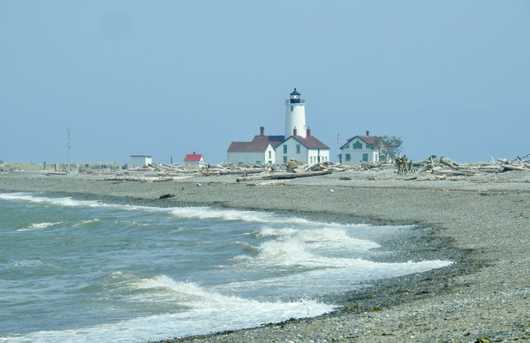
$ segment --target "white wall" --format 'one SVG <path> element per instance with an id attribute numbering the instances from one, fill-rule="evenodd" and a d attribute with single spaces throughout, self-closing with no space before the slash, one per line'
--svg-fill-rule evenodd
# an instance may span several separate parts
<path id="1" fill-rule="evenodd" d="M 342 148 L 341 147 L 342 163 L 347 164 L 372 163 L 376 163 L 379 162 L 379 151 L 372 149 L 367 148 L 367 144 L 359 138 L 356 138 L 349 142 L 346 147 Z M 353 145 L 358 142 L 362 144 L 362 149 L 354 149 Z M 368 155 L 367 161 L 364 161 L 363 158 L 364 154 Z M 347 157 L 348 153 L 350 155 L 350 159 L 348 162 Z"/>
<path id="2" fill-rule="evenodd" d="M 129 159 L 128 168 L 140 168 L 148 166 L 153 164 L 153 161 L 151 157 L 147 157 L 141 156 L 142 157 L 134 156 L 130 156 Z"/>
<path id="3" fill-rule="evenodd" d="M 208 164 L 204 161 L 204 159 L 199 160 L 201 161 L 184 161 L 184 166 L 188 168 L 199 168 L 204 167 Z"/>
<path id="4" fill-rule="evenodd" d="M 318 163 L 318 156 L 320 152 L 320 163 L 324 162 L 329 161 L 329 150 L 317 149 L 308 149 L 303 145 L 295 139 L 291 137 L 276 148 L 276 153 L 277 163 L 280 164 L 286 163 L 286 161 L 293 160 L 298 161 L 302 163 L 311 165 Z M 285 145 L 287 148 L 287 154 L 284 153 L 284 149 Z M 299 146 L 299 154 L 297 151 L 297 146 Z"/>
<path id="5" fill-rule="evenodd" d="M 305 138 L 307 128 L 306 124 L 305 103 L 297 103 L 291 104 L 288 99 L 286 103 L 285 132 L 285 137 L 293 136 L 293 129 L 296 128 L 297 130 L 297 135 L 301 136 Z"/>

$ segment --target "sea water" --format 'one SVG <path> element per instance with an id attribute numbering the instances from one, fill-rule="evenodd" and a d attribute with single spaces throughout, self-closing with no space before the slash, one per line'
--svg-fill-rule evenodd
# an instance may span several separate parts
<path id="1" fill-rule="evenodd" d="M 289 214 L 203 207 L 173 207 L 149 206 L 38 193 L 0 193 L 0 342 L 138 342 L 258 326 L 262 324 L 325 314 L 337 308 L 336 304 L 323 300 L 322 295 L 345 292 L 371 280 L 394 277 L 444 267 L 452 262 L 439 260 L 392 263 L 375 262 L 377 256 L 386 253 L 379 243 L 386 237 L 408 227 L 336 223 L 312 220 Z"/>

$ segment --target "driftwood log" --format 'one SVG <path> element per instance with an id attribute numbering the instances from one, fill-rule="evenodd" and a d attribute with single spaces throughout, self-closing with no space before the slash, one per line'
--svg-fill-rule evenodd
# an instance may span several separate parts
<path id="1" fill-rule="evenodd" d="M 312 172 L 294 173 L 290 173 L 274 174 L 261 176 L 251 177 L 244 177 L 236 179 L 237 182 L 242 182 L 260 180 L 282 180 L 300 178 L 318 176 L 331 174 L 333 172 L 329 170 Z"/>

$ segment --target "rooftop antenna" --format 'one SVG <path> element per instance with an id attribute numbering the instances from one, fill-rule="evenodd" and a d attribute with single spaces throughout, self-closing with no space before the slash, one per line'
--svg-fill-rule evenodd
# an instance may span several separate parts
<path id="1" fill-rule="evenodd" d="M 71 151 L 71 129 L 69 128 L 67 128 L 67 141 L 66 145 L 67 153 L 67 159 L 68 169 L 70 169 L 71 159 L 70 161 Z"/>

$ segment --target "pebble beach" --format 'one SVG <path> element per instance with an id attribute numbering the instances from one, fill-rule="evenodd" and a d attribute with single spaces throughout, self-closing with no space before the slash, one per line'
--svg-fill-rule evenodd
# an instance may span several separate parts
<path id="1" fill-rule="evenodd" d="M 360 290 L 339 296 L 342 309 L 324 316 L 262 326 L 257 328 L 196 337 L 168 338 L 168 342 L 463 342 L 487 341 L 496 342 L 530 341 L 530 198 L 530 174 L 514 172 L 481 179 L 425 182 L 400 180 L 389 176 L 351 172 L 346 180 L 341 180 L 345 173 L 271 183 L 236 183 L 234 177 L 198 177 L 177 181 L 149 183 L 133 182 L 111 182 L 83 176 L 48 176 L 18 173 L 0 175 L 0 190 L 22 192 L 49 192 L 123 198 L 179 204 L 282 211 L 294 211 L 318 218 L 331 218 L 347 222 L 350 217 L 376 223 L 417 225 L 412 236 L 405 242 L 395 242 L 403 251 L 402 258 L 413 260 L 419 257 L 444 258 L 455 262 L 451 267 L 381 281 Z M 171 194 L 170 199 L 158 200 L 163 194 Z"/>

